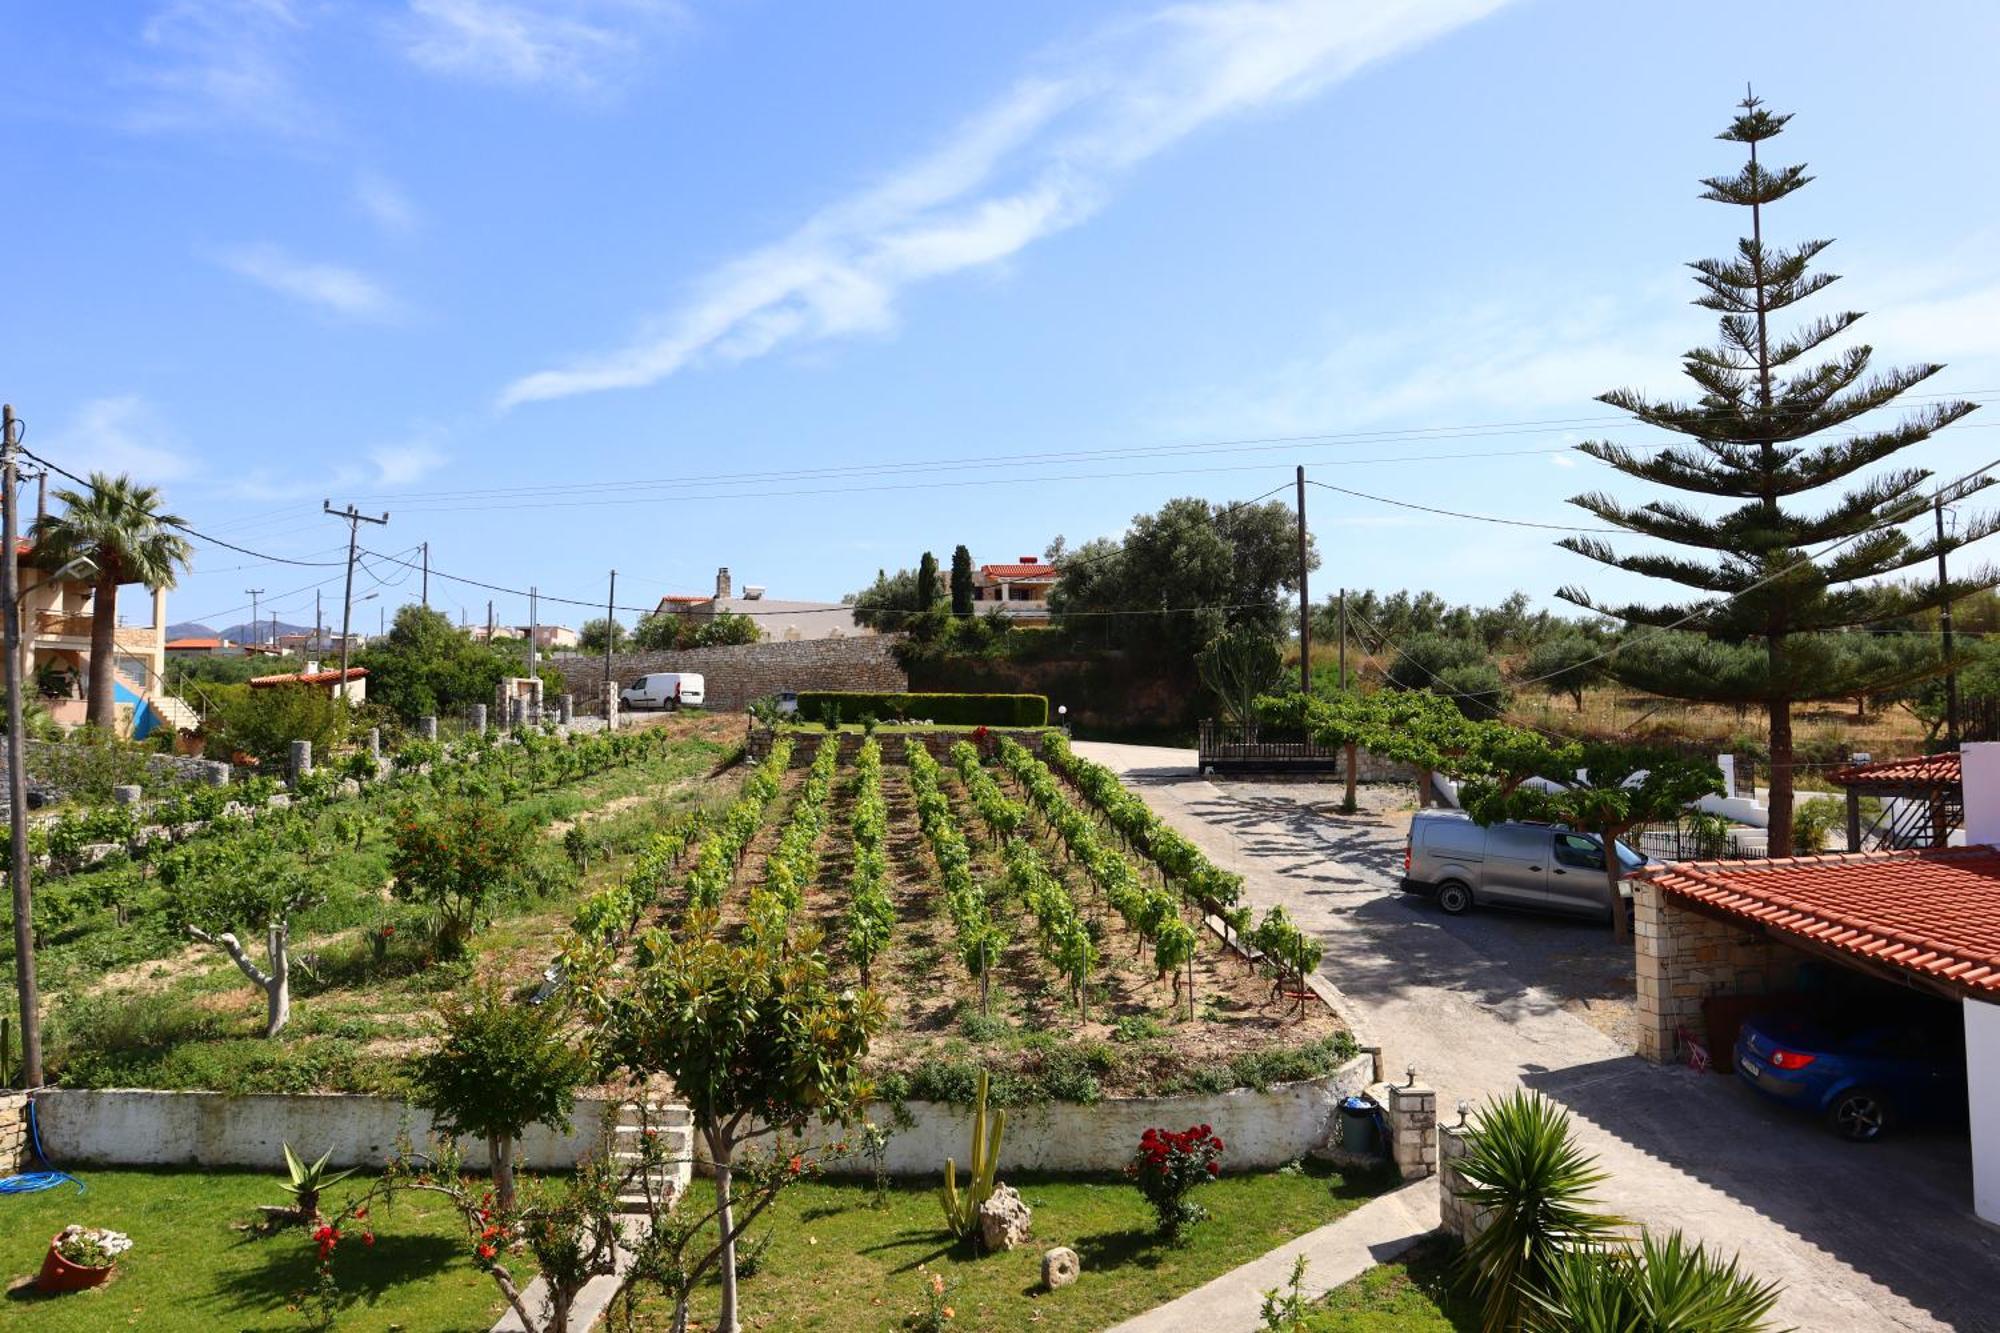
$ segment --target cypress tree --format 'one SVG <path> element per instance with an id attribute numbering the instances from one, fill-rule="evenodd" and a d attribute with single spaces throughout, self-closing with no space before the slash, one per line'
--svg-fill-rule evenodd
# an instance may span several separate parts
<path id="1" fill-rule="evenodd" d="M 951 612 L 956 618 L 968 618 L 974 613 L 974 580 L 971 554 L 965 545 L 961 544 L 955 547 L 952 557 L 949 581 Z"/>
<path id="2" fill-rule="evenodd" d="M 931 552 L 927 551 L 922 554 L 916 577 L 916 596 L 919 610 L 925 612 L 931 610 L 939 599 L 938 580 L 938 562 Z"/>
<path id="3" fill-rule="evenodd" d="M 1850 310 L 1808 321 L 1787 334 L 1770 330 L 1771 317 L 1821 291 L 1837 279 L 1810 266 L 1831 241 L 1813 239 L 1788 248 L 1765 243 L 1762 211 L 1810 182 L 1804 165 L 1767 168 L 1758 147 L 1781 133 L 1788 120 L 1747 94 L 1721 140 L 1746 146 L 1748 162 L 1733 175 L 1704 179 L 1703 198 L 1749 209 L 1750 232 L 1732 258 L 1695 261 L 1697 304 L 1719 313 L 1720 341 L 1685 353 L 1682 368 L 1700 392 L 1690 404 L 1661 401 L 1625 389 L 1599 400 L 1686 440 L 1654 451 L 1596 440 L 1577 447 L 1628 476 L 1685 493 L 1741 503 L 1712 516 L 1674 498 L 1629 506 L 1599 491 L 1572 500 L 1607 523 L 1682 549 L 1675 553 L 1619 553 L 1602 540 L 1576 535 L 1559 544 L 1607 565 L 1694 589 L 1696 600 L 1675 604 L 1604 606 L 1573 585 L 1557 595 L 1586 608 L 1640 626 L 1685 626 L 1726 644 L 1761 647 L 1763 669 L 1742 682 L 1735 702 L 1762 705 L 1769 720 L 1771 853 L 1791 851 L 1793 700 L 1866 690 L 1868 679 L 1828 680 L 1828 655 L 1795 640 L 1890 622 L 2000 581 L 1986 568 L 1950 582 L 1890 578 L 1996 530 L 1991 515 L 1970 520 L 1951 538 L 1911 535 L 1902 526 L 1930 512 L 1929 470 L 1907 466 L 1876 472 L 1814 510 L 1796 501 L 1886 461 L 1974 410 L 1973 403 L 1946 399 L 1909 410 L 1886 425 L 1860 421 L 1943 369 L 1938 363 L 1870 372 L 1871 348 L 1853 344 L 1814 364 L 1803 358 L 1846 333 L 1862 316 Z M 1672 696 L 1715 698 L 1713 681 L 1698 682 L 1658 668 L 1673 655 L 1620 654 L 1610 668 L 1625 683 Z M 1946 504 L 1990 483 L 1982 477 L 1942 497 Z M 1866 654 L 1848 654 L 1855 671 L 1866 671 Z"/>

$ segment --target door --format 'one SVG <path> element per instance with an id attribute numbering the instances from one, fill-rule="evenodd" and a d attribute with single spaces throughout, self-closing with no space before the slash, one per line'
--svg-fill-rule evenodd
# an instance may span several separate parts
<path id="1" fill-rule="evenodd" d="M 1608 916 L 1608 887 L 1605 876 L 1605 865 L 1601 843 L 1593 836 L 1574 833 L 1557 833 L 1554 838 L 1554 860 L 1548 882 L 1550 906 L 1558 910 L 1584 915 Z"/>
<path id="2" fill-rule="evenodd" d="M 1553 831 L 1546 827 L 1501 823 L 1488 829 L 1480 898 L 1484 901 L 1515 906 L 1545 906 L 1548 898 L 1547 884 L 1552 848 Z"/>

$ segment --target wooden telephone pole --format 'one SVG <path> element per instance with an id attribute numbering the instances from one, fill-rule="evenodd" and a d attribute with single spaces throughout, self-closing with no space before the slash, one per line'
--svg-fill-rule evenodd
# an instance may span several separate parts
<path id="1" fill-rule="evenodd" d="M 43 1083 L 42 1053 L 34 949 L 27 814 L 18 574 L 17 455 L 21 433 L 11 404 L 0 408 L 0 542 L 4 542 L 4 559 L 0 559 L 0 618 L 4 619 L 4 679 L 8 727 L 7 776 L 9 801 L 10 859 L 9 872 L 14 923 L 14 939 L 22 1044 L 22 1088 L 35 1089 Z"/>
<path id="2" fill-rule="evenodd" d="M 1305 495 L 1306 476 L 1303 465 L 1298 465 L 1296 475 L 1298 574 L 1300 617 L 1300 692 L 1308 695 L 1312 693 L 1311 670 L 1311 607 L 1308 589 L 1308 535 L 1306 522 Z"/>
<path id="3" fill-rule="evenodd" d="M 342 510 L 333 510 L 329 500 L 323 500 L 323 513 L 348 521 L 350 528 L 350 541 L 346 565 L 343 604 L 342 639 L 340 658 L 340 675 L 336 689 L 337 697 L 346 702 L 349 698 L 348 674 L 350 655 L 352 597 L 352 579 L 358 544 L 358 524 L 363 521 L 385 526 L 390 516 L 385 510 L 379 519 L 360 514 L 351 504 Z"/>

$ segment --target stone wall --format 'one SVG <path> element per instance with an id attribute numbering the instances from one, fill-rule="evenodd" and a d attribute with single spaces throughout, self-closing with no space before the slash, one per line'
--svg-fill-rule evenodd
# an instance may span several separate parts
<path id="1" fill-rule="evenodd" d="M 32 1149 L 29 1139 L 28 1112 L 29 1096 L 24 1092 L 0 1092 L 0 1176 L 11 1175 L 26 1169 L 31 1165 Z"/>
<path id="2" fill-rule="evenodd" d="M 1437 1173 L 1438 1165 L 1436 1094 L 1431 1087 L 1412 1081 L 1404 1085 L 1391 1085 L 1373 1094 L 1379 1105 L 1384 1107 L 1391 1139 L 1390 1154 L 1401 1178 L 1411 1182 Z"/>
<path id="3" fill-rule="evenodd" d="M 894 637 L 871 635 L 841 639 L 786 641 L 675 651 L 615 654 L 612 660 L 612 678 L 621 688 L 643 674 L 666 671 L 699 673 L 704 677 L 707 708 L 734 711 L 744 709 L 750 701 L 786 690 L 907 691 L 910 679 L 893 655 Z M 555 659 L 553 663 L 582 708 L 601 698 L 605 663 L 600 656 Z"/>
<path id="4" fill-rule="evenodd" d="M 1678 1033 L 1683 1028 L 1701 1037 L 1705 1029 L 1701 1002 L 1710 996 L 1763 994 L 1784 989 L 1793 981 L 1801 955 L 1786 945 L 1768 939 L 1748 925 L 1715 918 L 1667 899 L 1656 884 L 1636 879 L 1633 898 L 1639 1055 L 1656 1063 L 1670 1063 L 1682 1054 Z M 1711 1052 L 1712 1059 L 1729 1060 L 1729 1052 Z"/>
<path id="5" fill-rule="evenodd" d="M 1438 1130 L 1441 1230 L 1465 1244 L 1473 1240 L 1491 1223 L 1491 1209 L 1476 1206 L 1459 1196 L 1466 1183 L 1458 1170 L 1458 1162 L 1471 1151 L 1471 1131 L 1466 1125 L 1452 1124 L 1440 1126 Z"/>

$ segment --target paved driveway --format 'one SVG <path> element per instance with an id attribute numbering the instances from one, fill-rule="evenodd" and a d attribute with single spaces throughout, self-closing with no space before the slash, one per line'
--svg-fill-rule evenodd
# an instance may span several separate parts
<path id="1" fill-rule="evenodd" d="M 1845 1144 L 1756 1099 L 1731 1079 L 1647 1065 L 1600 1027 L 1618 1030 L 1616 1015 L 1580 1013 L 1591 1004 L 1615 1011 L 1629 983 L 1623 961 L 1586 927 L 1537 918 L 1477 914 L 1456 921 L 1397 891 L 1403 836 L 1377 817 L 1327 814 L 1325 787 L 1204 782 L 1195 774 L 1193 751 L 1081 743 L 1078 751 L 1123 773 L 1154 809 L 1224 866 L 1243 874 L 1252 904 L 1280 903 L 1325 940 L 1324 973 L 1343 994 L 1364 1040 L 1381 1046 L 1391 1072 L 1412 1063 L 1439 1092 L 1440 1111 L 1526 1084 L 1563 1104 L 1573 1114 L 1579 1138 L 1611 1173 L 1605 1203 L 1655 1228 L 1679 1227 L 1711 1245 L 1740 1252 L 1751 1270 L 1787 1287 L 1780 1315 L 1802 1330 L 1962 1329 L 2000 1333 L 2000 1235 L 1970 1214 L 1969 1153 L 1963 1137 L 1912 1137 L 1863 1149 Z"/>

